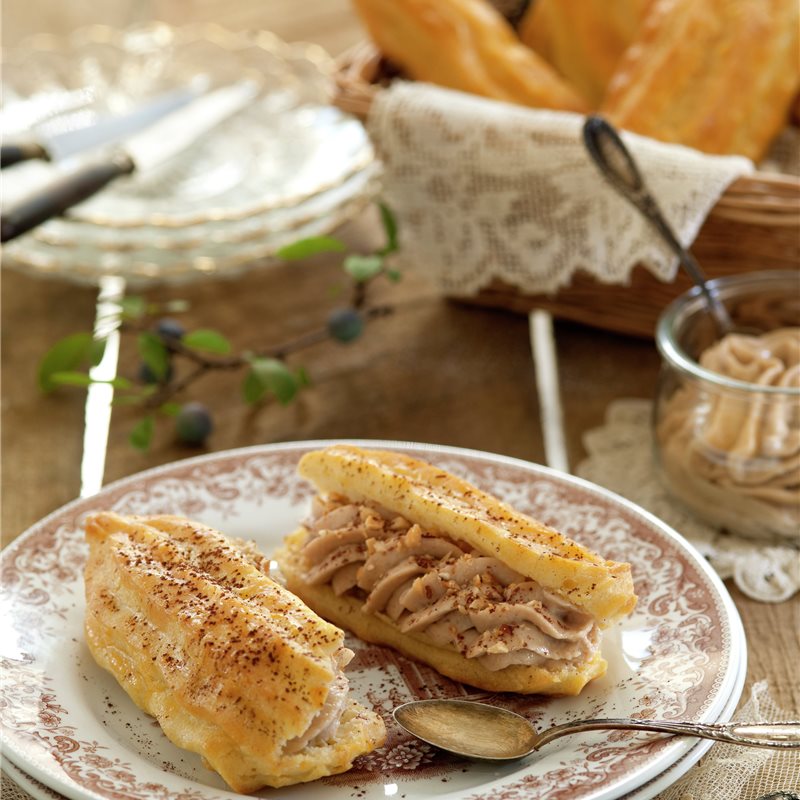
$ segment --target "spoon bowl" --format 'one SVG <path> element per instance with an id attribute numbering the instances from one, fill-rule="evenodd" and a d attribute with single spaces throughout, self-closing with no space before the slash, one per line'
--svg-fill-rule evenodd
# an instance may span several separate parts
<path id="1" fill-rule="evenodd" d="M 660 732 L 675 735 L 686 735 L 743 745 L 787 749 L 800 749 L 800 721 L 762 724 L 705 724 L 686 721 L 623 719 L 601 719 L 576 721 L 552 727 L 539 732 L 526 718 L 505 709 L 481 703 L 459 700 L 420 700 L 404 704 L 394 709 L 393 716 L 400 727 L 424 742 L 464 758 L 493 762 L 513 761 L 526 757 L 551 741 L 565 735 L 587 731 L 617 729 Z"/>

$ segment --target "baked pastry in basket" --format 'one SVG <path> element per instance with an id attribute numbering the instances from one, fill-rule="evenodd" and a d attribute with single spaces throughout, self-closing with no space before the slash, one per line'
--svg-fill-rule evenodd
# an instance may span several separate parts
<path id="1" fill-rule="evenodd" d="M 615 125 L 659 140 L 683 144 L 710 153 L 744 155 L 759 161 L 777 133 L 786 125 L 791 104 L 800 83 L 800 3 L 796 0 L 657 0 L 648 12 L 635 39 L 622 58 L 600 109 Z"/>
<path id="2" fill-rule="evenodd" d="M 200 524 L 172 516 L 124 518 L 111 512 L 90 515 L 85 526 L 90 549 L 86 571 L 86 640 L 97 663 L 111 672 L 138 706 L 155 717 L 172 743 L 198 753 L 237 792 L 251 792 L 265 785 L 284 786 L 347 770 L 355 757 L 380 745 L 386 735 L 382 718 L 348 698 L 348 682 L 342 670 L 353 654 L 343 646 L 343 632 L 310 611 L 305 605 L 263 572 L 264 559 L 246 546 Z"/>
<path id="3" fill-rule="evenodd" d="M 487 97 L 528 106 L 587 112 L 588 105 L 575 89 L 559 76 L 551 66 L 520 42 L 510 24 L 485 0 L 354 0 L 354 5 L 371 36 L 386 56 L 412 78 Z"/>
<path id="4" fill-rule="evenodd" d="M 586 97 L 593 107 L 598 106 L 622 55 L 633 39 L 652 0 L 536 0 L 529 5 L 518 26 L 518 33 L 521 40 L 539 54 Z"/>
<path id="5" fill-rule="evenodd" d="M 431 666 L 447 677 L 488 690 L 573 695 L 607 669 L 599 648 L 602 630 L 633 610 L 636 602 L 629 564 L 608 561 L 548 527 L 520 513 L 464 481 L 432 465 L 401 454 L 340 445 L 304 455 L 298 470 L 322 492 L 314 501 L 310 520 L 288 537 L 276 556 L 289 587 L 322 615 L 371 642 L 389 645 Z"/>

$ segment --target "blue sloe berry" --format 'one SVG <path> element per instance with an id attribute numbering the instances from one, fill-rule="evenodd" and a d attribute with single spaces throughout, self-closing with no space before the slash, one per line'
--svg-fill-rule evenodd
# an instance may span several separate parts
<path id="1" fill-rule="evenodd" d="M 178 341 L 185 335 L 186 331 L 183 325 L 175 319 L 169 318 L 161 318 L 156 325 L 156 333 L 165 341 Z"/>
<path id="2" fill-rule="evenodd" d="M 175 419 L 176 432 L 179 440 L 186 444 L 202 444 L 213 430 L 213 421 L 210 413 L 206 406 L 198 402 L 189 402 L 182 407 Z"/>
<path id="3" fill-rule="evenodd" d="M 328 330 L 331 336 L 338 341 L 346 343 L 355 340 L 362 334 L 364 326 L 364 321 L 362 316 L 355 308 L 341 308 L 335 310 L 329 315 L 328 322 Z"/>

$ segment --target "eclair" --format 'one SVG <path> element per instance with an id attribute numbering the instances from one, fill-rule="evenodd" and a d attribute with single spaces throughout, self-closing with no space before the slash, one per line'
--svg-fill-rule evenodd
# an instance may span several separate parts
<path id="1" fill-rule="evenodd" d="M 444 470 L 403 454 L 338 445 L 304 455 L 297 470 L 319 489 L 309 516 L 298 530 L 289 535 L 275 556 L 291 590 L 322 616 L 367 641 L 387 645 L 430 666 L 449 678 L 489 691 L 577 695 L 589 681 L 604 674 L 607 664 L 600 652 L 601 632 L 632 611 L 636 603 L 630 566 L 604 558 Z"/>

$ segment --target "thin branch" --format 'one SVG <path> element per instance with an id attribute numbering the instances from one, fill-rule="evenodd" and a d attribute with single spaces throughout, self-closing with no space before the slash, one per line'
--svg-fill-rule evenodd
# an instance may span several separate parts
<path id="1" fill-rule="evenodd" d="M 146 399 L 144 406 L 150 409 L 157 408 L 187 388 L 208 372 L 217 369 L 235 369 L 246 366 L 250 363 L 249 359 L 240 355 L 225 357 L 210 357 L 187 347 L 178 341 L 167 341 L 166 345 L 174 354 L 186 357 L 196 365 L 195 369 L 185 375 L 179 380 L 161 385 L 157 392 Z M 287 342 L 256 353 L 258 357 L 283 360 L 293 353 L 329 339 L 330 334 L 327 328 L 319 328 Z M 393 306 L 375 306 L 362 312 L 366 322 L 387 316 L 394 312 Z"/>
<path id="2" fill-rule="evenodd" d="M 181 379 L 173 383 L 162 384 L 156 393 L 147 398 L 144 404 L 145 408 L 152 409 L 157 408 L 185 389 L 193 383 L 212 368 L 209 364 L 199 364 L 193 371 L 188 373 Z"/>

